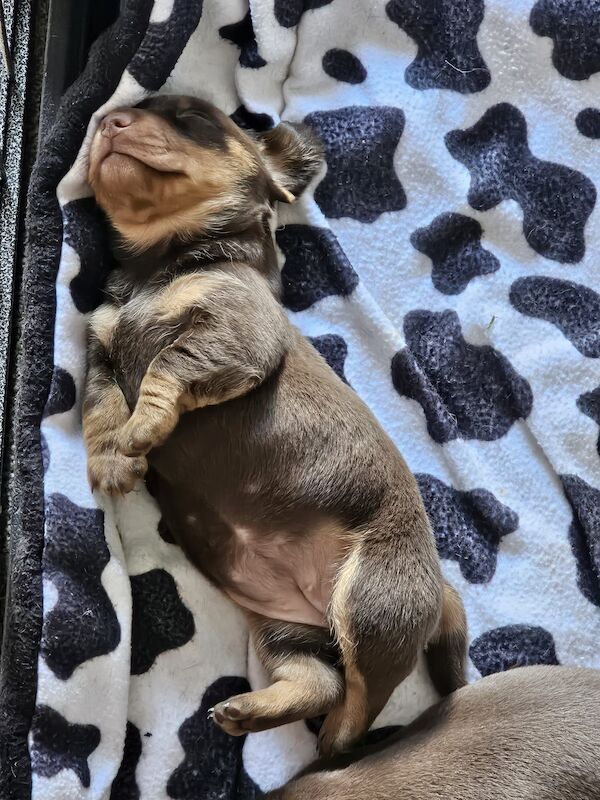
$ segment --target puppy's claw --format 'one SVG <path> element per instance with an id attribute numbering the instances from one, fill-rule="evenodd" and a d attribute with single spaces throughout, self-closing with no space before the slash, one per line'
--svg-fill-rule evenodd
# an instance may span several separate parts
<path id="1" fill-rule="evenodd" d="M 214 720 L 214 707 L 212 707 L 208 709 L 207 715 L 207 719 Z"/>

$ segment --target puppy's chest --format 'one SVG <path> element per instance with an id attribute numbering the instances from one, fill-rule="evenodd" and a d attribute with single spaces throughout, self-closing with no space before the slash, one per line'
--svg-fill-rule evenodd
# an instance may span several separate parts
<path id="1" fill-rule="evenodd" d="M 189 323 L 185 315 L 185 307 L 180 303 L 174 305 L 172 301 L 173 290 L 169 285 L 136 287 L 121 284 L 118 292 L 111 292 L 114 303 L 101 306 L 91 317 L 90 324 L 105 346 L 122 388 L 129 402 L 135 402 L 141 380 L 152 360 L 162 349 L 175 341 Z"/>

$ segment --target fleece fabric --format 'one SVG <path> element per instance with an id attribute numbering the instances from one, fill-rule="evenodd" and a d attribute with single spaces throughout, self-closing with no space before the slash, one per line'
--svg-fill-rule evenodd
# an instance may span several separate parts
<path id="1" fill-rule="evenodd" d="M 129 0 L 123 17 L 93 51 L 88 68 L 59 111 L 60 124 L 40 155 L 30 217 L 41 272 L 29 278 L 32 359 L 30 405 L 23 410 L 31 491 L 22 502 L 27 573 L 13 575 L 17 595 L 23 578 L 44 589 L 32 609 L 20 644 L 27 669 L 12 705 L 21 730 L 29 719 L 28 763 L 21 749 L 13 795 L 41 800 L 165 800 L 246 800 L 283 781 L 315 755 L 315 724 L 298 723 L 241 739 L 228 738 L 207 719 L 207 709 L 228 695 L 266 684 L 239 611 L 192 568 L 176 545 L 161 538 L 158 508 L 143 487 L 116 503 L 89 493 L 80 418 L 86 315 L 100 302 L 102 282 L 111 265 L 104 226 L 86 181 L 86 154 L 102 114 L 158 91 L 194 94 L 214 102 L 241 124 L 263 129 L 284 119 L 309 122 L 323 140 L 327 162 L 299 203 L 279 210 L 276 238 L 283 276 L 284 302 L 292 320 L 371 408 L 417 476 L 447 577 L 464 597 L 469 625 L 471 679 L 517 665 L 559 663 L 600 667 L 600 285 L 596 255 L 600 247 L 600 8 L 599 1 L 413 0 Z M 378 718 L 376 728 L 405 724 L 436 697 L 421 663 Z M 37 660 L 37 695 L 31 714 Z"/>

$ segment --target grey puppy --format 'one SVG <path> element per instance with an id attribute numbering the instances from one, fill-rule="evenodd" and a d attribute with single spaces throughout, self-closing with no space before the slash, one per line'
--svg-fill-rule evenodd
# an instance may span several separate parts
<path id="1" fill-rule="evenodd" d="M 299 777 L 280 789 L 267 794 L 266 800 L 432 800 L 599 800 L 600 791 L 600 670 L 540 666 L 517 669 L 487 677 L 454 693 L 427 711 L 412 724 L 382 743 L 314 764 Z"/>
<path id="2" fill-rule="evenodd" d="M 109 493 L 128 492 L 147 470 L 167 528 L 202 572 L 246 612 L 258 652 L 273 682 L 269 688 L 231 698 L 214 708 L 214 721 L 235 736 L 326 713 L 320 744 L 323 753 L 345 750 L 360 738 L 425 648 L 434 685 L 444 694 L 462 685 L 466 646 L 465 616 L 459 596 L 442 579 L 434 539 L 416 483 L 396 448 L 361 401 L 288 321 L 279 299 L 280 277 L 269 223 L 275 201 L 293 202 L 322 164 L 320 144 L 306 127 L 282 125 L 264 134 L 248 135 L 214 107 L 191 97 L 161 97 L 109 114 L 102 122 L 91 146 L 89 175 L 96 197 L 116 230 L 119 267 L 109 276 L 105 301 L 90 319 L 83 424 L 91 485 Z"/>

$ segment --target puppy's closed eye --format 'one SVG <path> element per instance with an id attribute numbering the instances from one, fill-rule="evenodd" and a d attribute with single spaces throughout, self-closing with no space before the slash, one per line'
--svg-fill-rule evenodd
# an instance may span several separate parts
<path id="1" fill-rule="evenodd" d="M 219 130 L 221 131 L 222 129 L 218 122 L 207 113 L 193 108 L 182 110 L 177 112 L 176 117 L 177 121 L 198 128 L 202 127 L 202 129 Z"/>
<path id="2" fill-rule="evenodd" d="M 225 132 L 220 122 L 216 119 L 208 112 L 192 107 L 193 108 L 182 109 L 176 112 L 175 119 L 176 126 L 182 134 L 196 142 L 201 142 L 203 145 L 212 149 L 222 149 L 225 139 Z"/>
<path id="3" fill-rule="evenodd" d="M 184 110 L 178 111 L 176 115 L 178 119 L 192 119 L 192 118 L 204 121 L 216 125 L 215 121 L 212 119 L 208 113 L 193 108 L 185 109 Z"/>

